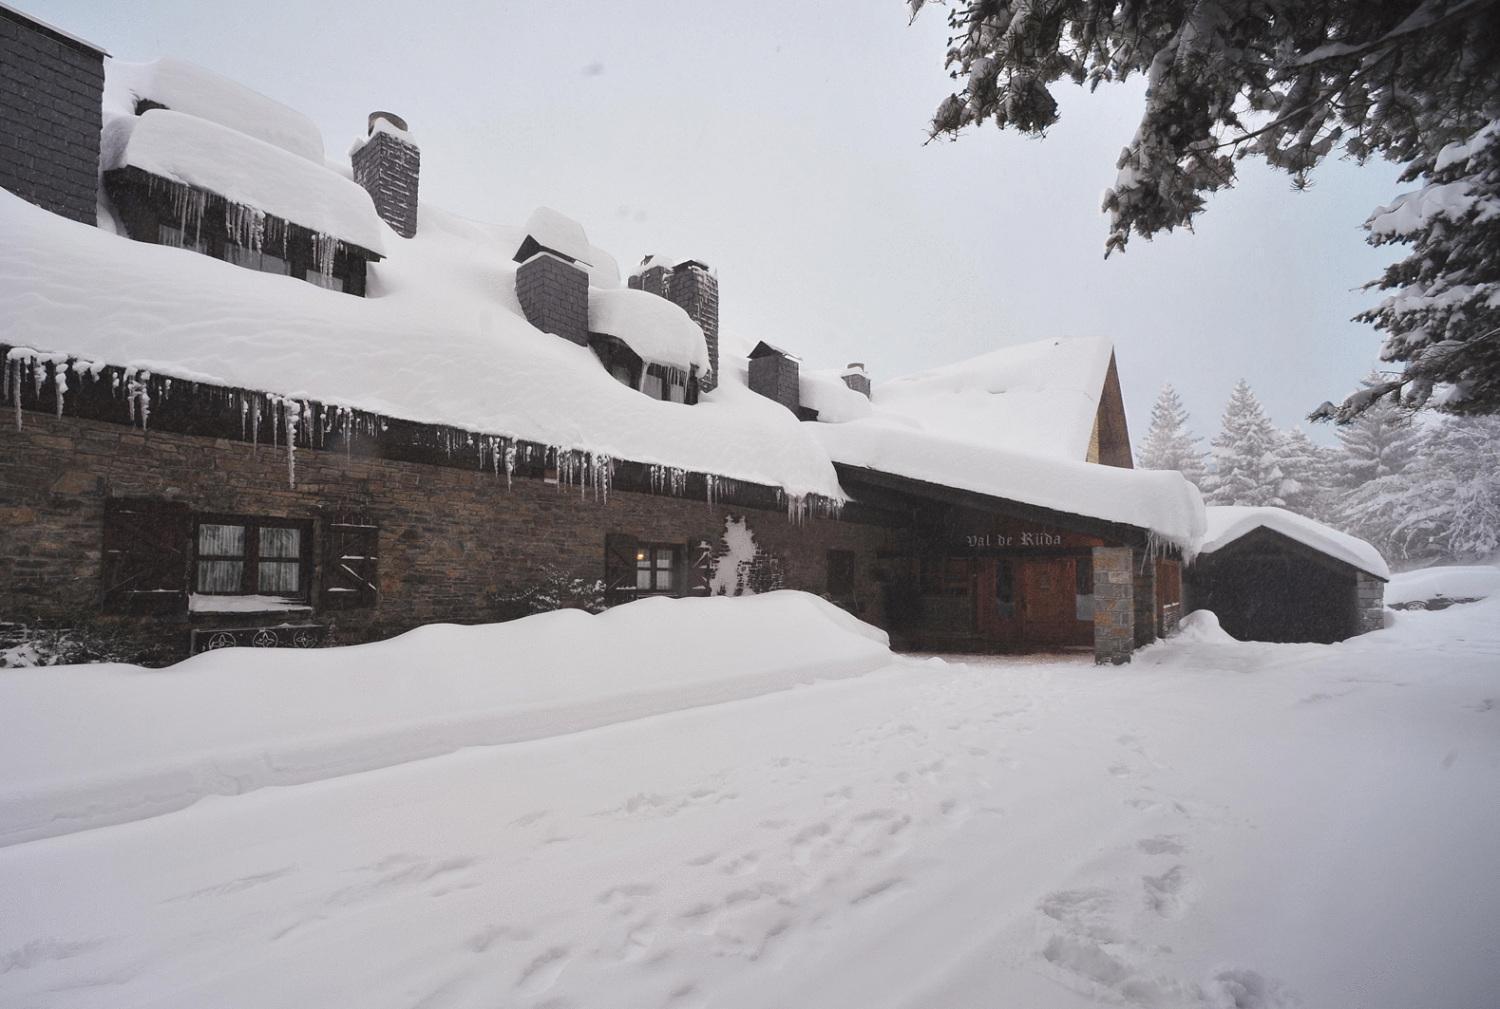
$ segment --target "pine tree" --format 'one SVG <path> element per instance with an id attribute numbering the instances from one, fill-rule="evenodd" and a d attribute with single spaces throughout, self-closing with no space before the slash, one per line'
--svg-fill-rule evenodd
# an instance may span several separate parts
<path id="1" fill-rule="evenodd" d="M 1190 224 L 1212 192 L 1233 185 L 1238 159 L 1258 156 L 1304 187 L 1313 168 L 1335 151 L 1360 162 L 1375 155 L 1407 164 L 1406 181 L 1426 177 L 1427 188 L 1370 219 L 1370 238 L 1376 243 L 1410 241 L 1414 255 L 1389 269 L 1379 285 L 1396 293 L 1364 317 L 1386 333 L 1383 360 L 1406 363 L 1406 372 L 1377 394 L 1355 394 L 1338 407 L 1326 403 L 1314 416 L 1347 420 L 1386 394 L 1424 402 L 1436 383 L 1452 384 L 1444 405 L 1468 412 L 1500 412 L 1500 190 L 1500 4 L 1490 0 L 1136 0 L 952 0 L 946 65 L 959 88 L 940 103 L 931 125 L 931 137 L 952 137 L 983 122 L 1041 136 L 1060 118 L 1052 88 L 1063 79 L 1092 88 L 1142 74 L 1147 82 L 1142 118 L 1116 164 L 1117 179 L 1103 200 L 1111 221 L 1105 254 L 1124 249 L 1132 233 L 1145 237 Z M 926 0 L 908 0 L 914 18 Z"/>
<path id="2" fill-rule="evenodd" d="M 1448 419 L 1428 436 L 1421 459 L 1408 470 L 1412 472 L 1406 503 L 1408 507 L 1394 527 L 1394 537 L 1406 551 L 1447 560 L 1487 561 L 1500 553 L 1500 417 Z"/>
<path id="3" fill-rule="evenodd" d="M 1169 384 L 1164 384 L 1152 411 L 1150 428 L 1140 453 L 1139 466 L 1144 469 L 1177 471 L 1196 485 L 1202 486 L 1205 471 L 1203 450 L 1198 445 L 1200 439 L 1187 429 L 1188 416 L 1175 389 Z"/>
<path id="4" fill-rule="evenodd" d="M 1288 510 L 1320 520 L 1326 516 L 1331 488 L 1331 474 L 1327 452 L 1315 444 L 1300 427 L 1278 433 L 1274 456 L 1282 477 L 1278 492 Z"/>
<path id="5" fill-rule="evenodd" d="M 1280 493 L 1283 475 L 1277 464 L 1276 454 L 1278 435 L 1247 382 L 1242 380 L 1235 386 L 1223 415 L 1221 432 L 1213 440 L 1215 472 L 1206 492 L 1207 503 L 1218 505 L 1282 506 L 1285 502 Z"/>
<path id="6" fill-rule="evenodd" d="M 1387 400 L 1381 400 L 1338 429 L 1337 436 L 1343 447 L 1343 471 L 1339 478 L 1340 485 L 1349 489 L 1357 488 L 1370 481 L 1402 472 L 1415 457 L 1422 433 L 1415 426 L 1411 412 Z M 1383 381 L 1378 373 L 1373 372 L 1361 383 L 1366 390 L 1379 388 Z"/>

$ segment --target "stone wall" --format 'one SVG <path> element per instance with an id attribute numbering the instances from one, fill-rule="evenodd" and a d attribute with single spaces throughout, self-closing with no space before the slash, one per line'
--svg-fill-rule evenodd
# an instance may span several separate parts
<path id="1" fill-rule="evenodd" d="M 413 238 L 417 229 L 420 151 L 414 144 L 383 131 L 374 133 L 352 154 L 351 161 L 355 181 L 370 193 L 377 213 L 403 238 Z"/>
<path id="2" fill-rule="evenodd" d="M 584 270 L 550 253 L 543 252 L 534 255 L 518 267 L 516 274 L 516 287 L 518 299 L 528 322 L 544 332 L 555 334 L 582 346 L 588 346 L 589 279 Z"/>
<path id="3" fill-rule="evenodd" d="M 1135 642 L 1135 620 L 1133 552 L 1129 547 L 1094 547 L 1093 552 L 1095 661 L 1099 664 L 1120 664 L 1129 662 Z"/>
<path id="4" fill-rule="evenodd" d="M 1384 595 L 1385 583 L 1374 576 L 1361 571 L 1356 571 L 1356 604 L 1357 608 L 1356 633 L 1360 634 L 1380 629 L 1384 626 Z"/>
<path id="5" fill-rule="evenodd" d="M 604 577 L 606 533 L 626 533 L 644 542 L 680 544 L 707 536 L 719 537 L 730 514 L 745 516 L 761 549 L 780 557 L 786 586 L 822 594 L 827 590 L 827 550 L 854 551 L 856 613 L 866 620 L 884 622 L 875 572 L 877 551 L 892 549 L 899 531 L 826 518 L 793 525 L 783 511 L 762 511 L 641 493 L 613 493 L 606 500 L 589 490 L 519 476 L 510 487 L 495 473 L 297 448 L 297 487 L 288 486 L 286 450 L 220 439 L 133 429 L 115 424 L 27 412 L 19 433 L 7 422 L 0 435 L 0 621 L 73 625 L 96 621 L 147 647 L 169 640 L 185 655 L 190 628 L 216 625 L 211 616 L 103 617 L 100 605 L 104 501 L 110 497 L 170 498 L 197 510 L 269 518 L 315 518 L 328 509 L 357 509 L 378 527 L 380 600 L 373 608 L 313 613 L 338 644 L 383 638 L 431 621 L 476 622 L 494 619 L 504 611 L 496 595 L 533 585 L 549 569 L 591 579 Z M 323 573 L 319 559 L 311 588 L 317 606 Z"/>
<path id="6" fill-rule="evenodd" d="M 0 7 L 0 154 L 0 186 L 51 212 L 91 225 L 96 223 L 103 78 L 102 53 L 84 44 L 39 25 L 19 13 Z"/>
<path id="7" fill-rule="evenodd" d="M 712 391 L 718 383 L 719 363 L 719 299 L 717 277 L 705 267 L 691 262 L 680 265 L 673 270 L 667 282 L 669 299 L 683 309 L 697 323 L 704 334 L 710 362 L 709 374 L 700 378 L 700 389 L 704 392 Z"/>

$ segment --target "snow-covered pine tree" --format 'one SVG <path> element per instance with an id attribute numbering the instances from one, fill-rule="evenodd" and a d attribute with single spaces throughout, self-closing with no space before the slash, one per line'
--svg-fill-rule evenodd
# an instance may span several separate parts
<path id="1" fill-rule="evenodd" d="M 1304 187 L 1310 171 L 1335 149 L 1357 161 L 1376 155 L 1409 164 L 1408 179 L 1427 175 L 1430 188 L 1370 222 L 1376 241 L 1412 240 L 1418 248 L 1380 281 L 1397 293 L 1367 316 L 1388 335 L 1383 357 L 1409 369 L 1386 393 L 1409 381 L 1412 400 L 1424 399 L 1433 382 L 1456 382 L 1454 409 L 1500 412 L 1500 304 L 1489 292 L 1496 291 L 1500 217 L 1493 214 L 1500 111 L 1500 4 L 1492 0 L 1208 0 L 951 0 L 946 64 L 958 89 L 941 102 L 931 123 L 931 137 L 955 137 L 965 128 L 987 122 L 1041 136 L 1060 118 L 1051 88 L 1063 79 L 1091 87 L 1141 74 L 1147 81 L 1142 118 L 1116 163 L 1117 179 L 1103 201 L 1111 220 L 1105 255 L 1124 248 L 1132 233 L 1147 237 L 1188 224 L 1205 206 L 1205 194 L 1233 185 L 1238 159 L 1257 155 Z M 1368 390 L 1315 414 L 1347 419 L 1374 401 Z M 907 0 L 915 18 L 926 0 Z"/>
<path id="2" fill-rule="evenodd" d="M 1278 432 L 1277 443 L 1274 452 L 1277 468 L 1281 471 L 1282 477 L 1278 493 L 1287 509 L 1322 521 L 1327 514 L 1331 485 L 1328 453 L 1319 446 L 1299 427 Z"/>
<path id="3" fill-rule="evenodd" d="M 1500 554 L 1500 417 L 1450 418 L 1425 435 L 1421 456 L 1402 473 L 1373 482 L 1371 491 L 1354 495 L 1354 504 L 1367 507 L 1366 520 L 1381 519 L 1389 522 L 1388 543 L 1397 556 L 1427 560 L 1488 561 Z"/>
<path id="4" fill-rule="evenodd" d="M 1213 440 L 1215 471 L 1205 494 L 1208 503 L 1219 505 L 1281 506 L 1285 503 L 1279 493 L 1283 476 L 1277 465 L 1276 452 L 1278 435 L 1247 382 L 1241 380 L 1234 388 L 1223 415 L 1221 431 Z"/>
<path id="5" fill-rule="evenodd" d="M 1375 286 L 1396 292 L 1360 318 L 1386 333 L 1381 360 L 1405 363 L 1404 374 L 1379 388 L 1414 406 L 1426 403 L 1436 385 L 1443 385 L 1440 407 L 1460 413 L 1500 413 L 1500 123 L 1497 119 L 1464 142 L 1446 147 L 1435 158 L 1415 162 L 1402 177 L 1405 182 L 1425 177 L 1424 187 L 1377 211 L 1366 224 L 1371 245 L 1406 244 L 1413 248 L 1406 258 L 1390 266 Z"/>
<path id="6" fill-rule="evenodd" d="M 1138 466 L 1144 469 L 1177 471 L 1196 485 L 1202 486 L 1204 475 L 1204 452 L 1199 446 L 1200 439 L 1187 429 L 1188 415 L 1175 389 L 1168 383 L 1163 385 L 1151 415 L 1151 424 L 1138 458 Z"/>
<path id="7" fill-rule="evenodd" d="M 1337 482 L 1344 488 L 1355 489 L 1370 481 L 1402 472 L 1416 455 L 1422 434 L 1414 423 L 1412 413 L 1385 398 L 1373 404 L 1352 420 L 1337 429 L 1337 436 L 1343 448 L 1342 469 Z M 1365 390 L 1379 389 L 1384 381 L 1378 372 L 1372 372 L 1361 383 Z"/>

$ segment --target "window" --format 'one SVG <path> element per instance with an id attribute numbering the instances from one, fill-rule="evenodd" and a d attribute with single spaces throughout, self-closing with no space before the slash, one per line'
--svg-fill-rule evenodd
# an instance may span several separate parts
<path id="1" fill-rule="evenodd" d="M 199 231 L 189 235 L 185 233 L 183 229 L 161 223 L 158 227 L 158 243 L 167 246 L 178 248 L 184 248 L 205 255 L 207 251 L 207 241 Z"/>
<path id="2" fill-rule="evenodd" d="M 961 597 L 970 595 L 971 568 L 969 558 L 950 557 L 942 558 L 924 557 L 921 564 L 921 590 L 924 595 Z"/>
<path id="3" fill-rule="evenodd" d="M 1094 616 L 1092 556 L 1081 556 L 1075 559 L 1075 616 L 1077 620 L 1087 622 L 1092 621 Z"/>
<path id="4" fill-rule="evenodd" d="M 1014 591 L 1013 564 L 1008 558 L 996 558 L 994 569 L 995 584 L 994 591 L 996 614 L 1003 619 L 1012 619 L 1016 614 Z"/>
<path id="5" fill-rule="evenodd" d="M 635 586 L 639 594 L 650 593 L 673 593 L 676 588 L 678 550 L 677 546 L 657 544 L 638 544 L 636 548 L 636 579 Z"/>
<path id="6" fill-rule="evenodd" d="M 642 378 L 641 391 L 648 397 L 654 399 L 663 399 L 664 383 L 662 377 L 653 370 L 648 369 Z"/>
<path id="7" fill-rule="evenodd" d="M 687 390 L 687 374 L 677 369 L 655 364 L 646 365 L 641 382 L 640 392 L 653 399 L 681 403 L 686 402 Z"/>
<path id="8" fill-rule="evenodd" d="M 291 275 L 291 266 L 288 260 L 269 252 L 234 243 L 226 243 L 225 248 L 225 260 L 236 265 L 265 272 L 283 275 Z"/>
<path id="9" fill-rule="evenodd" d="M 314 269 L 305 270 L 304 280 L 326 289 L 341 292 L 345 291 L 343 278 L 333 275 L 324 275 L 320 270 Z"/>
<path id="10" fill-rule="evenodd" d="M 305 524 L 287 521 L 205 517 L 198 520 L 196 530 L 194 592 L 204 594 L 270 595 L 288 597 L 305 597 L 308 550 L 311 537 Z"/>

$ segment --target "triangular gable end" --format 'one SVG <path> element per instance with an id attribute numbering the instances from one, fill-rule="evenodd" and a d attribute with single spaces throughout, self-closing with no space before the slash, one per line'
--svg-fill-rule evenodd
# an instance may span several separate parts
<path id="1" fill-rule="evenodd" d="M 1111 351 L 1108 367 L 1100 395 L 1086 461 L 1121 468 L 1133 468 L 1133 455 L 1114 352 Z"/>

